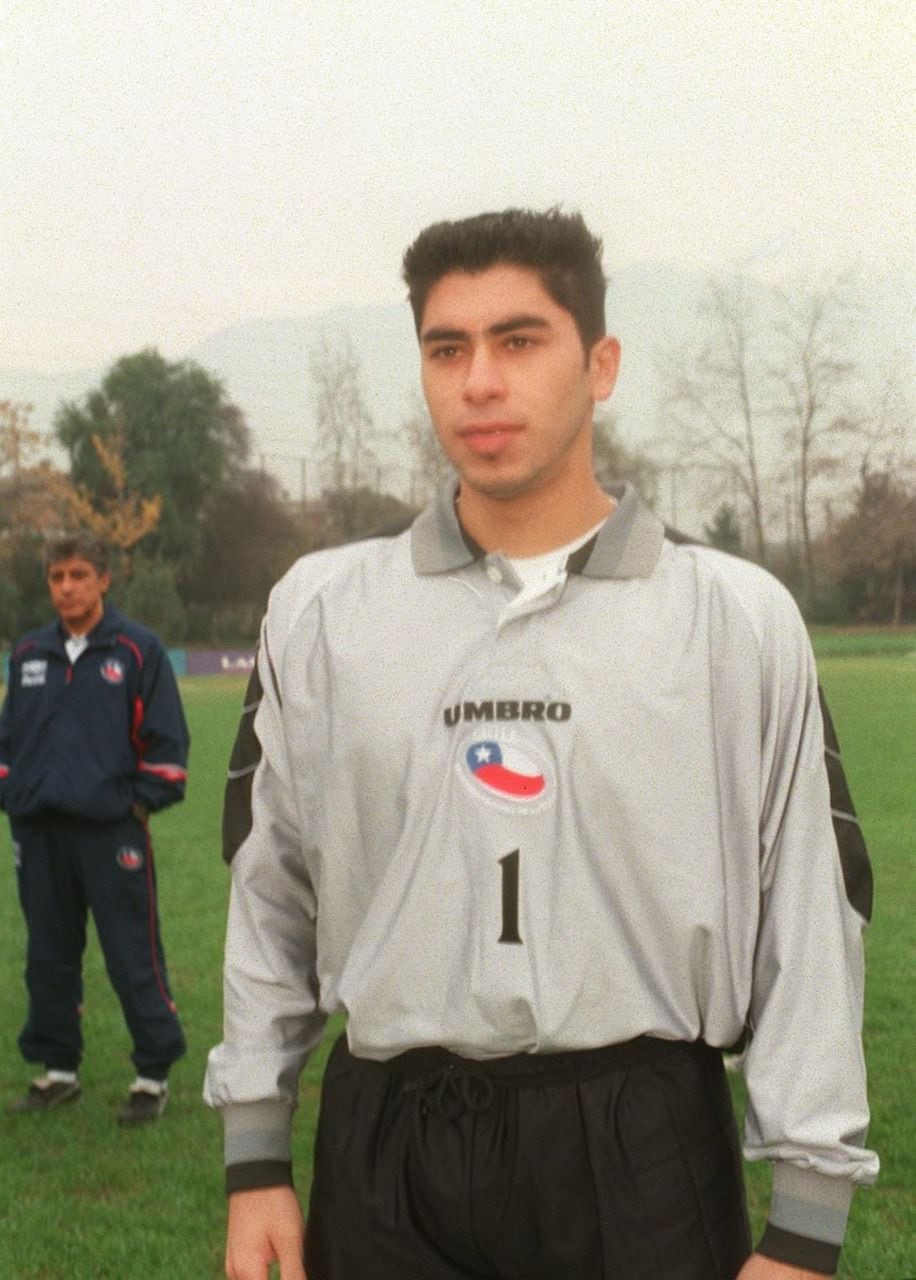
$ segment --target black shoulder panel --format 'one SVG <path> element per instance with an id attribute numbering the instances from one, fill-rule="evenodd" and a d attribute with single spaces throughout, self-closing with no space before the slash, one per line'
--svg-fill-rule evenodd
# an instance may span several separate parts
<path id="1" fill-rule="evenodd" d="M 222 847 L 224 860 L 228 865 L 252 828 L 252 787 L 254 774 L 261 757 L 261 745 L 254 728 L 254 718 L 263 693 L 256 662 L 247 685 L 242 714 L 232 752 L 225 789 L 222 824 Z"/>
<path id="2" fill-rule="evenodd" d="M 837 736 L 823 692 L 819 687 L 820 704 L 825 728 L 825 756 L 829 781 L 832 818 L 838 845 L 846 892 L 849 902 L 866 921 L 871 919 L 873 904 L 873 876 L 867 849 L 842 765 Z"/>
<path id="3" fill-rule="evenodd" d="M 700 546 L 704 545 L 701 541 L 670 526 L 665 524 L 664 535 L 667 540 L 677 545 L 691 545 Z"/>

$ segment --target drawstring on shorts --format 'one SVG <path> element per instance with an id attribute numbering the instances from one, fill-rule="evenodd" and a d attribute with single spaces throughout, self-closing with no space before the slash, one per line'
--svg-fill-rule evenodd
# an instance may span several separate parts
<path id="1" fill-rule="evenodd" d="M 426 1115 L 432 1110 L 436 1110 L 447 1119 L 456 1119 L 467 1111 L 481 1115 L 492 1106 L 496 1096 L 494 1085 L 488 1075 L 472 1068 L 461 1069 L 452 1062 L 442 1067 L 406 1081 L 403 1086 L 404 1093 L 417 1093 L 421 1114 Z"/>

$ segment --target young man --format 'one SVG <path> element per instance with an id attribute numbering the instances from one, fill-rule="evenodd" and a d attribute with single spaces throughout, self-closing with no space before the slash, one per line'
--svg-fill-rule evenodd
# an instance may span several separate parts
<path id="1" fill-rule="evenodd" d="M 308 1280 L 712 1280 L 787 1280 L 833 1273 L 853 1184 L 874 1180 L 878 1161 L 863 1145 L 867 1119 L 860 1034 L 863 901 L 849 903 L 833 831 L 816 676 L 803 625 L 787 592 L 761 569 L 707 549 L 675 544 L 629 488 L 603 493 L 591 471 L 592 411 L 614 388 L 620 348 L 605 332 L 600 245 L 577 216 L 510 211 L 427 228 L 404 257 L 429 413 L 458 478 L 404 535 L 313 555 L 299 562 L 273 593 L 230 776 L 224 829 L 234 877 L 227 939 L 225 1040 L 210 1056 L 206 1097 L 224 1112 L 230 1201 L 227 1271 L 232 1280 L 265 1280 L 273 1258 L 284 1280 L 302 1280 L 302 1219 L 291 1184 L 289 1133 L 299 1071 L 333 1010 L 347 1012 L 347 1036 L 334 1047 L 324 1081 L 305 1254 Z M 771 1223 L 751 1254 L 738 1150 L 721 1056 L 749 1026 L 747 1155 L 776 1164 Z"/>
<path id="2" fill-rule="evenodd" d="M 76 535 L 51 542 L 46 555 L 49 592 L 59 621 L 22 638 L 12 654 L 6 698 L 0 717 L 0 804 L 10 816 L 20 898 L 28 935 L 26 978 L 30 1006 L 18 1043 L 26 1061 L 44 1064 L 46 1070 L 8 1110 L 15 1113 L 39 1113 L 80 1097 L 82 957 L 86 939 L 87 910 L 92 912 L 107 968 L 131 1035 L 137 1075 L 117 1116 L 123 1126 L 156 1120 L 166 1106 L 168 1069 L 184 1053 L 184 1039 L 169 987 L 159 929 L 149 815 L 180 800 L 184 794 L 189 738 L 176 683 L 166 652 L 155 634 L 104 603 L 110 580 L 105 548 L 88 535 Z"/>

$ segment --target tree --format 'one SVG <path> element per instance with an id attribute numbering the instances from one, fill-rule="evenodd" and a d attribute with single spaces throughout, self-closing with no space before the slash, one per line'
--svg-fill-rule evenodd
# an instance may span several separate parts
<path id="1" fill-rule="evenodd" d="M 32 405 L 23 402 L 3 401 L 0 405 L 0 639 L 7 642 L 47 620 L 48 602 L 42 551 L 43 540 L 50 532 L 61 529 L 64 522 L 59 491 L 60 476 L 47 460 L 38 457 L 43 437 L 30 423 Z"/>
<path id="2" fill-rule="evenodd" d="M 719 506 L 711 523 L 704 525 L 703 530 L 706 540 L 713 547 L 737 555 L 742 554 L 742 537 L 740 525 L 735 508 L 730 503 L 724 503 Z"/>
<path id="3" fill-rule="evenodd" d="M 133 571 L 123 590 L 123 605 L 126 613 L 141 620 L 155 631 L 168 643 L 174 645 L 180 643 L 185 638 L 186 624 L 186 610 L 177 589 L 175 567 L 160 560 L 149 560 L 140 554 L 134 562 Z"/>
<path id="4" fill-rule="evenodd" d="M 616 482 L 626 481 L 633 484 L 645 501 L 651 503 L 657 495 L 658 470 L 654 462 L 644 453 L 627 448 L 621 441 L 615 421 L 609 414 L 597 414 L 594 420 L 593 443 L 593 468 L 597 481 L 604 487 Z"/>
<path id="5" fill-rule="evenodd" d="M 356 490 L 326 491 L 317 499 L 306 504 L 305 513 L 306 536 L 310 546 L 315 548 L 337 545 L 361 538 L 400 531 L 407 527 L 417 513 L 416 508 L 391 495 L 366 488 Z"/>
<path id="6" fill-rule="evenodd" d="M 212 494 L 204 505 L 201 521 L 201 554 L 195 574 L 188 584 L 188 596 L 197 605 L 208 605 L 216 613 L 230 609 L 248 608 L 256 624 L 264 610 L 270 589 L 296 558 L 308 549 L 296 511 L 283 497 L 277 480 L 263 471 L 241 471 L 230 484 Z"/>
<path id="7" fill-rule="evenodd" d="M 45 534 L 66 525 L 65 506 L 62 499 L 62 487 L 66 479 L 46 460 L 42 460 L 38 465 L 22 470 L 16 480 L 9 478 L 0 479 L 0 535 L 16 538 L 27 532 Z"/>
<path id="8" fill-rule="evenodd" d="M 371 447 L 374 429 L 363 391 L 361 365 L 347 336 L 334 340 L 326 336 L 311 353 L 310 370 L 316 391 L 316 418 L 318 451 L 324 474 L 324 487 L 331 491 L 359 491 L 375 479 L 378 463 Z"/>
<path id="9" fill-rule="evenodd" d="M 110 449 L 112 439 L 122 434 L 125 489 L 149 499 L 162 494 L 161 518 L 155 534 L 150 540 L 150 553 L 182 566 L 195 557 L 200 544 L 199 517 L 207 496 L 229 482 L 248 456 L 249 434 L 241 411 L 227 399 L 220 382 L 195 362 L 168 363 L 156 350 L 150 349 L 118 359 L 97 389 L 89 394 L 82 404 L 63 403 L 55 418 L 55 433 L 69 454 L 72 483 L 84 486 L 99 502 L 116 497 L 112 480 L 93 441 L 93 436 Z"/>
<path id="10" fill-rule="evenodd" d="M 751 299 L 746 282 L 738 278 L 709 280 L 700 306 L 702 325 L 685 347 L 668 355 L 661 370 L 668 387 L 662 403 L 667 435 L 673 433 L 677 468 L 698 470 L 708 475 L 715 489 L 734 505 L 740 496 L 747 508 L 754 556 L 762 564 L 768 560 L 764 490 L 766 479 L 763 438 L 773 415 L 772 378 L 763 348 L 758 304 Z"/>
<path id="11" fill-rule="evenodd" d="M 0 596 L 0 639 L 10 642 L 23 633 L 47 622 L 50 610 L 43 554 L 43 537 L 33 530 L 22 530 L 13 538 L 3 540 L 3 557 Z"/>
<path id="12" fill-rule="evenodd" d="M 310 367 L 316 390 L 316 416 L 319 455 L 325 483 L 319 501 L 308 504 L 307 513 L 311 536 L 321 545 L 331 545 L 374 533 L 388 522 L 386 513 L 392 503 L 401 508 L 403 504 L 379 491 L 380 465 L 372 445 L 376 434 L 363 390 L 361 366 L 348 337 L 326 338 L 312 352 Z"/>
<path id="13" fill-rule="evenodd" d="M 30 420 L 33 407 L 29 402 L 0 401 L 0 476 L 9 476 L 15 484 L 26 469 L 33 465 L 42 439 L 40 432 L 31 426 Z"/>
<path id="14" fill-rule="evenodd" d="M 4 574 L 0 578 L 0 649 L 9 644 L 19 635 L 21 629 L 19 623 L 21 600 L 21 592 L 15 583 Z"/>
<path id="15" fill-rule="evenodd" d="M 158 525 L 163 505 L 161 496 L 156 494 L 149 498 L 127 490 L 124 461 L 125 434 L 123 427 L 115 431 L 106 444 L 97 434 L 90 438 L 106 480 L 105 488 L 109 494 L 91 493 L 86 485 L 74 485 L 63 477 L 58 477 L 57 486 L 69 517 L 67 523 L 89 530 L 108 547 L 120 553 L 122 573 L 126 579 L 130 576 L 130 551 L 143 539 L 152 533 Z"/>
<path id="16" fill-rule="evenodd" d="M 811 603 L 816 593 L 812 498 L 817 480 L 836 474 L 850 436 L 862 433 L 865 416 L 853 406 L 852 382 L 857 367 L 849 355 L 845 322 L 848 308 L 837 291 L 803 292 L 790 299 L 782 294 L 783 317 L 776 330 L 782 345 L 779 360 L 772 370 L 774 394 L 780 402 L 777 414 L 782 422 L 788 472 L 786 477 L 799 531 L 804 600 Z"/>
<path id="17" fill-rule="evenodd" d="M 833 528 L 824 540 L 822 551 L 825 564 L 832 577 L 844 587 L 859 618 L 868 621 L 888 621 L 897 626 L 916 605 L 916 487 L 904 479 L 898 471 L 870 471 L 866 462 L 862 469 L 853 510 Z"/>
<path id="18" fill-rule="evenodd" d="M 410 482 L 409 491 L 411 505 L 419 508 L 429 501 L 435 491 L 455 474 L 451 464 L 442 449 L 424 401 L 419 394 L 414 394 L 407 417 L 402 420 L 400 434 L 407 444 L 410 452 Z"/>
<path id="19" fill-rule="evenodd" d="M 664 422 L 674 440 L 675 466 L 709 476 L 712 496 L 728 501 L 749 533 L 744 540 L 757 561 L 770 562 L 768 530 L 776 513 L 785 513 L 787 546 L 780 552 L 782 560 L 799 564 L 797 583 L 803 605 L 811 605 L 817 594 L 815 543 L 818 500 L 827 500 L 826 482 L 844 487 L 852 478 L 853 454 L 865 440 L 873 445 L 894 432 L 896 378 L 891 374 L 873 376 L 858 351 L 851 319 L 855 310 L 851 280 L 841 279 L 826 288 L 773 289 L 739 278 L 709 280 L 700 305 L 696 333 L 662 362 Z"/>
<path id="20" fill-rule="evenodd" d="M 38 457 L 42 441 L 41 433 L 31 426 L 32 405 L 24 402 L 0 401 L 0 528 L 15 536 L 27 530 L 44 532 L 60 522 L 55 485 L 57 474 L 48 461 Z"/>

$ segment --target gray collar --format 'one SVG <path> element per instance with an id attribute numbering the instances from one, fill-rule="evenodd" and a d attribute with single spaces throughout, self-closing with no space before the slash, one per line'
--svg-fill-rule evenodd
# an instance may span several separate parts
<path id="1" fill-rule="evenodd" d="M 568 571 L 588 577 L 610 579 L 648 578 L 656 567 L 664 537 L 664 525 L 642 502 L 631 485 L 625 483 L 608 487 L 608 491 L 617 501 L 617 507 L 593 539 L 569 558 Z M 411 554 L 415 572 L 421 576 L 453 571 L 467 566 L 482 558 L 486 553 L 463 532 L 454 507 L 455 485 L 451 482 L 439 490 L 431 504 L 416 518 L 411 530 Z"/>

